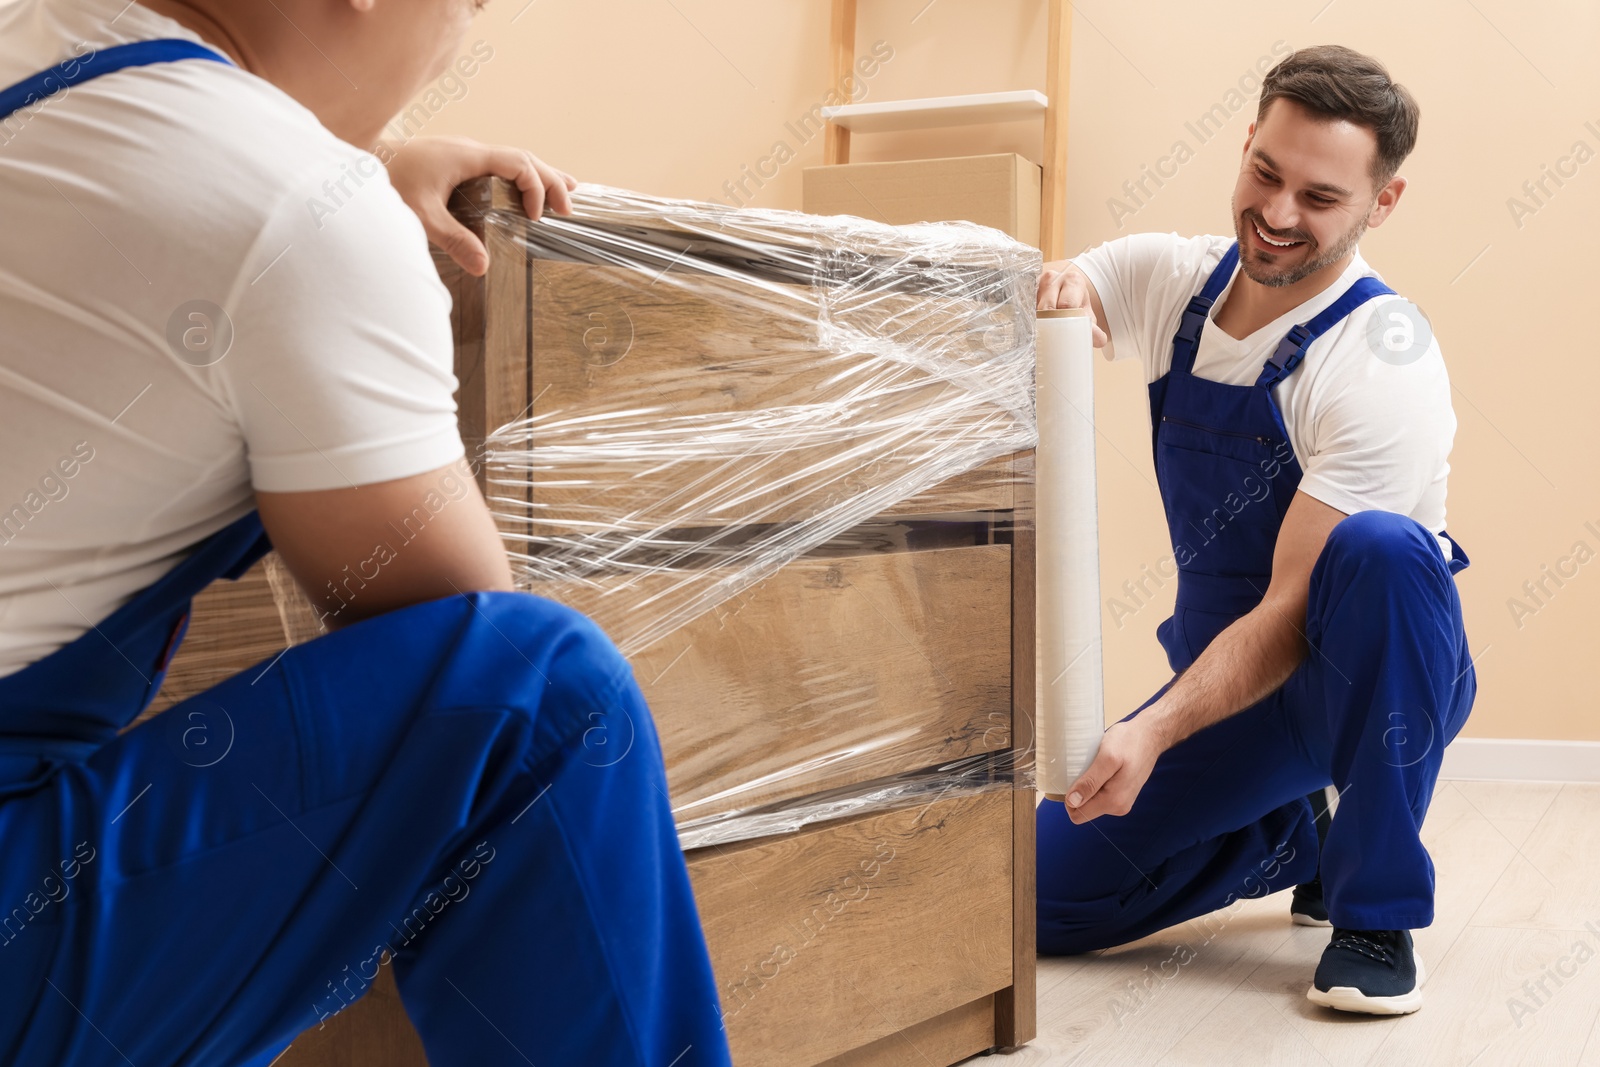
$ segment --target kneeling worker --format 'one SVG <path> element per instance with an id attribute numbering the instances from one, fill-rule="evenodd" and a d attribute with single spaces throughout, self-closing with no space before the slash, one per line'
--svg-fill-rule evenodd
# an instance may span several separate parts
<path id="1" fill-rule="evenodd" d="M 669 805 L 656 735 L 627 661 L 586 617 L 512 588 L 506 553 L 465 461 L 455 418 L 449 297 L 431 261 L 428 236 L 480 274 L 486 253 L 443 209 L 456 183 L 489 172 L 517 181 L 529 211 L 567 210 L 572 179 L 522 153 L 459 141 L 406 144 L 387 171 L 371 153 L 386 121 L 455 59 L 476 5 L 468 0 L 18 0 L 0 13 L 0 386 L 0 1064 L 268 1065 L 304 1030 L 337 1015 L 388 964 L 433 1065 L 726 1065 L 718 999 Z M 194 595 L 219 576 L 238 576 L 270 547 L 315 600 L 336 586 L 328 633 L 129 730 L 158 687 Z M 600 758 L 585 744 L 597 729 L 634 740 L 625 756 Z M 401 544 L 398 525 L 431 499 L 427 527 Z M 365 579 L 351 599 L 345 577 L 359 563 Z"/>
<path id="2" fill-rule="evenodd" d="M 1356 1012 L 1403 1014 L 1421 1007 L 1423 972 L 1410 932 L 1433 922 L 1434 868 L 1419 836 L 1446 744 L 1462 729 L 1477 691 L 1454 578 L 1469 560 L 1445 531 L 1446 477 L 1455 424 L 1445 364 L 1421 314 L 1382 283 L 1356 250 L 1361 234 L 1391 217 L 1407 184 L 1396 173 L 1417 139 L 1418 105 L 1376 61 L 1340 46 L 1297 50 L 1267 74 L 1232 196 L 1233 238 L 1143 234 L 1117 239 L 1074 259 L 1045 265 L 1038 306 L 1093 307 L 1097 343 L 1142 362 L 1148 384 L 1156 471 L 1178 572 L 1175 614 L 1157 630 L 1176 678 L 1104 736 L 1099 754 L 1062 803 L 1045 802 L 1038 811 L 1038 942 L 1043 953 L 1077 953 L 1125 943 L 1246 898 L 1295 886 L 1295 921 L 1334 927 L 1307 994 L 1314 1003 Z M 1321 791 L 1332 784 L 1340 797 L 1330 825 Z"/>

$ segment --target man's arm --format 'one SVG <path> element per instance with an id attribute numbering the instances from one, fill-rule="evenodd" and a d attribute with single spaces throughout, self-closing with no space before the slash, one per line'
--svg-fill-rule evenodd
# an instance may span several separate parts
<path id="1" fill-rule="evenodd" d="M 330 630 L 408 605 L 464 592 L 513 588 L 504 546 L 465 461 L 418 475 L 363 485 L 305 491 L 256 492 L 257 508 L 277 551 Z M 446 207 L 452 190 L 462 181 L 490 173 L 516 182 L 529 216 L 537 219 L 543 207 L 569 214 L 575 179 L 520 150 L 487 146 L 462 138 L 421 138 L 402 146 L 378 145 L 379 155 L 389 167 L 391 185 L 422 223 L 425 232 L 471 273 L 482 274 L 488 263 L 482 243 L 451 217 Z M 408 350 L 378 353 L 388 387 L 398 366 L 408 373 L 402 392 L 438 401 L 431 414 L 440 419 L 452 388 L 440 371 L 449 364 L 449 337 L 443 303 L 435 321 L 426 317 L 433 304 L 421 299 L 382 300 L 382 295 L 411 290 L 420 276 L 437 285 L 436 274 L 425 260 L 418 271 L 398 249 L 385 250 L 398 275 L 383 284 L 370 278 L 370 235 L 399 232 L 385 217 L 362 235 L 358 227 L 344 227 L 343 262 L 325 251 L 321 261 L 334 279 L 362 278 L 362 296 L 379 296 L 376 306 L 365 309 L 368 321 L 381 321 L 413 344 Z M 296 376 L 263 385 L 252 375 L 245 396 L 270 399 L 272 411 L 260 413 L 265 423 L 279 431 L 275 417 L 296 427 L 290 443 L 298 449 L 299 425 L 325 419 L 314 398 L 343 393 L 363 368 L 347 358 L 341 366 L 312 365 L 332 376 L 308 386 Z M 271 331 L 291 354 L 311 350 L 285 335 L 277 309 L 291 301 L 264 299 Z M 301 314 L 290 320 L 311 331 L 317 342 L 337 351 L 341 334 L 325 329 L 315 317 Z M 381 425 L 393 414 L 380 406 L 339 424 Z M 346 311 L 333 326 L 362 321 L 347 293 L 339 306 Z M 281 409 L 298 392 L 306 393 L 293 420 Z M 361 351 L 374 332 L 358 327 L 354 349 Z M 397 320 L 398 308 L 422 316 L 411 323 Z M 381 213 L 382 203 L 368 197 L 360 206 Z M 413 403 L 400 422 L 416 422 Z M 292 360 L 275 360 L 272 367 L 296 366 Z M 443 333 L 424 337 L 434 324 Z"/>
<path id="2" fill-rule="evenodd" d="M 513 588 L 506 552 L 489 512 L 465 461 L 424 474 L 360 487 L 303 492 L 256 493 L 258 511 L 275 548 L 328 627 L 334 629 L 401 607 L 466 592 Z"/>
<path id="3" fill-rule="evenodd" d="M 1304 659 L 1308 649 L 1304 634 L 1310 576 L 1330 532 L 1345 514 L 1302 492 L 1297 492 L 1285 517 L 1275 546 L 1271 579 L 1261 604 L 1221 632 L 1166 693 L 1133 719 L 1112 726 L 1103 737 L 1098 757 L 1068 791 L 1067 808 L 1071 820 L 1080 824 L 1103 814 L 1126 815 L 1161 753 L 1197 731 L 1245 709 L 1280 687 Z"/>

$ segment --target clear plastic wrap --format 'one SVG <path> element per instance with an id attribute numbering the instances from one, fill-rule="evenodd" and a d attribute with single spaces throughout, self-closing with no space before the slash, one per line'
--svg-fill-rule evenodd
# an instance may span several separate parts
<path id="1" fill-rule="evenodd" d="M 528 221 L 505 188 L 481 181 L 466 188 L 454 207 L 486 239 L 490 276 L 474 280 L 435 254 L 454 297 L 462 430 L 521 587 L 591 614 L 632 661 L 661 738 L 684 847 L 724 843 L 952 794 L 1031 786 L 1033 378 L 1038 251 L 987 228 L 959 222 L 892 227 L 863 220 L 665 200 L 602 187 L 579 187 L 574 216 Z M 250 590 L 231 649 L 240 668 L 317 634 L 313 612 L 271 558 L 245 581 Z M 168 688 L 186 696 L 226 667 L 208 639 L 176 662 Z M 602 724 L 592 762 L 625 757 L 635 723 Z M 260 597 L 275 592 L 278 630 L 268 639 Z M 204 598 L 236 605 L 240 595 L 217 587 Z"/>
<path id="2" fill-rule="evenodd" d="M 959 792 L 1030 780 L 1027 760 L 994 758 L 1012 745 L 1013 555 L 1018 532 L 1031 526 L 1031 456 L 1037 434 L 1032 393 L 1039 252 L 990 229 L 961 222 L 892 227 L 862 219 L 723 207 L 584 185 L 573 216 L 528 221 L 514 205 L 481 202 L 479 219 L 494 261 L 526 263 L 528 410 L 484 435 L 482 477 L 522 586 L 592 615 L 633 661 L 663 735 L 675 810 L 685 842 L 729 840 L 916 799 L 935 780 Z"/>
<path id="3" fill-rule="evenodd" d="M 930 805 L 948 797 L 1009 790 L 1034 785 L 1027 754 L 1010 749 L 966 757 L 946 764 L 828 790 L 796 800 L 743 809 L 732 809 L 713 815 L 677 821 L 679 839 L 684 850 L 738 842 L 797 831 L 809 825 L 857 815 L 920 804 Z"/>
<path id="4" fill-rule="evenodd" d="M 1010 470 L 983 469 L 984 463 L 1033 447 L 1034 286 L 1040 253 L 991 229 L 959 222 L 892 227 L 857 219 L 664 200 L 587 185 L 577 194 L 577 216 L 530 222 L 518 213 L 491 210 L 485 221 L 494 246 L 510 245 L 531 260 L 534 313 L 563 320 L 545 334 L 534 330 L 534 410 L 490 434 L 484 445 L 492 508 L 514 542 L 513 560 L 529 585 L 619 577 L 578 596 L 629 656 L 825 541 L 951 478 L 967 474 L 966 495 L 924 505 L 963 511 L 1009 489 Z M 578 328 L 578 351 L 539 351 L 539 340 L 570 341 Z"/>

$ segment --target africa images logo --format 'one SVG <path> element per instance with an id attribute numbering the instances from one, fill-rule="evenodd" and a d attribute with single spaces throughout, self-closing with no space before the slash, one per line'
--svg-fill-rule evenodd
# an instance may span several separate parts
<path id="1" fill-rule="evenodd" d="M 1378 302 L 1367 324 L 1366 339 L 1369 348 L 1379 360 L 1395 366 L 1406 366 L 1419 360 L 1431 347 L 1433 337 L 1430 321 L 1420 307 L 1398 296 Z"/>

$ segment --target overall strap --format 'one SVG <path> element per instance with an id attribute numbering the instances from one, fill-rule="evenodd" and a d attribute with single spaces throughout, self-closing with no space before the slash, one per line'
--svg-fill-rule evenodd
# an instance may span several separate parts
<path id="1" fill-rule="evenodd" d="M 1441 534 L 1451 547 L 1451 558 L 1447 564 L 1449 572 L 1452 576 L 1467 568 L 1470 564 L 1470 559 L 1458 543 L 1445 529 Z"/>
<path id="2" fill-rule="evenodd" d="M 1231 278 L 1238 261 L 1238 244 L 1236 240 L 1230 246 L 1210 275 L 1200 293 L 1190 300 L 1182 316 L 1179 327 L 1174 337 L 1171 372 L 1190 374 L 1198 345 L 1198 339 L 1208 317 L 1210 309 Z"/>
<path id="3" fill-rule="evenodd" d="M 253 511 L 200 542 L 187 557 L 113 613 L 55 652 L 0 680 L 0 755 L 21 748 L 40 751 L 54 744 L 56 753 L 77 758 L 115 735 L 143 709 L 159 688 L 165 668 L 183 633 L 191 599 L 219 577 L 237 578 L 272 548 L 257 513 Z M 77 742 L 44 743 L 63 714 L 76 723 Z"/>
<path id="4" fill-rule="evenodd" d="M 1362 304 L 1375 297 L 1386 294 L 1395 294 L 1393 290 L 1376 278 L 1368 276 L 1359 279 L 1337 300 L 1307 323 L 1293 326 L 1263 366 L 1255 385 L 1270 388 L 1294 370 L 1304 358 L 1309 347 L 1315 339 Z"/>
<path id="5" fill-rule="evenodd" d="M 0 119 L 8 117 L 14 112 L 85 81 L 126 68 L 189 59 L 200 59 L 232 65 L 225 55 L 198 43 L 182 39 L 154 39 L 134 42 L 107 48 L 61 62 L 0 91 Z"/>

